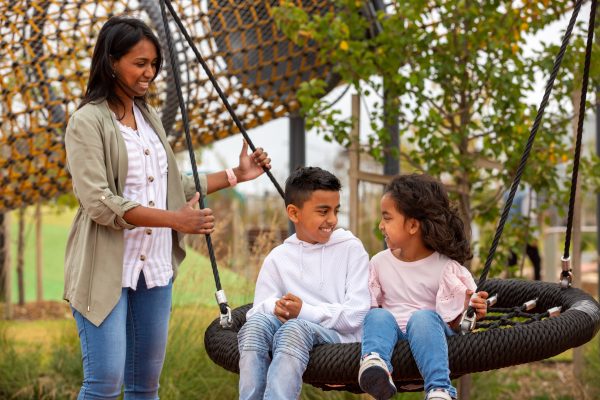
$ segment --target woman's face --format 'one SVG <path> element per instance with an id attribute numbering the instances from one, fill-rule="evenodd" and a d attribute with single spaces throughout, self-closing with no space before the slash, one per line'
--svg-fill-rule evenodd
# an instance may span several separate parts
<path id="1" fill-rule="evenodd" d="M 130 51 L 119 59 L 113 62 L 113 67 L 116 77 L 115 91 L 119 97 L 124 96 L 131 98 L 144 96 L 148 90 L 150 83 L 154 79 L 157 69 L 157 50 L 153 42 L 146 38 L 144 38 L 131 48 Z"/>

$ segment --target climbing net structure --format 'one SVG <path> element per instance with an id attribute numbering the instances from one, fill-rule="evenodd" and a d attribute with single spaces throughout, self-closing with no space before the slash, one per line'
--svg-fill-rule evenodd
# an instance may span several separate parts
<path id="1" fill-rule="evenodd" d="M 0 212 L 55 197 L 72 189 L 66 168 L 63 136 L 69 117 L 76 109 L 85 90 L 95 40 L 104 22 L 112 15 L 127 14 L 141 18 L 154 29 L 163 47 L 164 65 L 151 94 L 151 102 L 159 111 L 171 144 L 176 151 L 185 146 L 173 76 L 179 75 L 189 114 L 194 146 L 199 146 L 234 134 L 238 131 L 205 73 L 197 62 L 176 25 L 170 20 L 170 32 L 175 42 L 177 59 L 173 68 L 169 59 L 159 2 L 155 0 L 104 0 L 92 2 L 80 0 L 0 0 Z M 279 0 L 181 0 L 172 4 L 243 124 L 248 129 L 293 112 L 298 106 L 293 95 L 301 82 L 319 77 L 333 84 L 336 80 L 328 65 L 318 59 L 318 49 L 311 42 L 300 48 L 287 40 L 277 28 L 271 10 L 279 4 Z M 301 5 L 310 13 L 324 13 L 332 7 L 331 1 L 301 0 Z"/>

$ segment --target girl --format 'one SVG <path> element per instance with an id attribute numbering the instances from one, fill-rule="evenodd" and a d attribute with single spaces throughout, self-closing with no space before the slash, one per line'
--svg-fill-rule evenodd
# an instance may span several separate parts
<path id="1" fill-rule="evenodd" d="M 424 174 L 397 176 L 385 189 L 381 202 L 382 219 L 379 226 L 388 248 L 374 256 L 370 263 L 369 287 L 371 294 L 371 309 L 365 318 L 364 325 L 359 383 L 361 389 L 377 399 L 388 399 L 397 392 L 391 376 L 392 366 L 390 362 L 393 350 L 398 340 L 408 340 L 414 359 L 424 379 L 427 400 L 447 400 L 456 399 L 456 389 L 451 385 L 446 337 L 455 334 L 462 314 L 476 288 L 475 282 L 467 269 L 461 265 L 472 256 L 462 221 L 450 204 L 446 191 L 441 183 Z M 480 292 L 470 300 L 479 319 L 487 312 L 487 292 Z"/>
<path id="2" fill-rule="evenodd" d="M 68 123 L 65 140 L 67 160 L 75 194 L 80 205 L 71 229 L 66 251 L 64 297 L 70 303 L 80 337 L 84 377 L 78 399 L 116 399 L 124 386 L 124 399 L 158 399 L 159 376 L 164 362 L 171 305 L 172 282 L 185 255 L 183 234 L 210 234 L 214 228 L 214 217 L 211 210 L 194 208 L 200 198 L 192 178 L 180 174 L 159 115 L 145 102 L 148 90 L 159 73 L 162 60 L 159 40 L 142 20 L 125 17 L 112 17 L 102 26 L 93 53 L 87 89 L 80 106 Z M 203 195 L 258 177 L 271 164 L 267 154 L 260 149 L 249 155 L 244 143 L 238 167 L 200 177 Z"/>

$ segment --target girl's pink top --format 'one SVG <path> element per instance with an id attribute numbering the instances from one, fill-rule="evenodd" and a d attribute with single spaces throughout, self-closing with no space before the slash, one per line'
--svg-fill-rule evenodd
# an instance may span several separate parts
<path id="1" fill-rule="evenodd" d="M 451 322 L 465 310 L 466 293 L 468 289 L 475 291 L 476 285 L 470 272 L 456 261 L 436 252 L 425 258 L 414 262 L 404 262 L 395 257 L 389 249 L 376 254 L 370 261 L 369 287 L 371 295 L 371 306 L 376 308 L 380 306 L 393 314 L 401 330 L 405 332 L 407 323 L 412 313 L 418 310 L 435 310 L 445 322 Z"/>

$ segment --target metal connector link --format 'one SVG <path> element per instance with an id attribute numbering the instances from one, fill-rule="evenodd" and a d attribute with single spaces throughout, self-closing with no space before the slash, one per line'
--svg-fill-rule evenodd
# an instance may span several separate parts
<path id="1" fill-rule="evenodd" d="M 227 303 L 227 298 L 225 293 L 224 290 L 220 290 L 216 292 L 215 293 L 215 297 L 218 304 L 223 304 Z"/>
<path id="2" fill-rule="evenodd" d="M 474 311 L 470 306 L 468 309 L 464 311 L 460 321 L 459 328 L 459 334 L 464 335 L 470 332 L 474 329 L 476 322 L 476 315 Z M 470 309 L 472 312 L 472 316 L 467 315 Z"/>
<path id="3" fill-rule="evenodd" d="M 549 309 L 548 310 L 549 317 L 556 317 L 560 315 L 562 307 L 561 306 L 557 306 Z"/>
<path id="4" fill-rule="evenodd" d="M 523 307 L 526 312 L 527 311 L 531 310 L 537 306 L 537 298 L 528 301 L 523 304 Z"/>
<path id="5" fill-rule="evenodd" d="M 222 328 L 227 329 L 231 328 L 233 325 L 232 319 L 231 308 L 228 306 L 226 306 L 227 311 L 225 314 L 221 313 L 220 316 L 220 324 Z"/>
<path id="6" fill-rule="evenodd" d="M 490 297 L 486 300 L 487 304 L 488 307 L 492 307 L 496 304 L 498 299 L 498 295 L 496 294 L 494 294 L 494 295 Z"/>
<path id="7" fill-rule="evenodd" d="M 561 256 L 561 263 L 562 271 L 560 277 L 560 285 L 561 289 L 566 289 L 572 286 L 573 276 L 571 266 L 571 258 L 569 257 L 565 258 Z"/>
<path id="8" fill-rule="evenodd" d="M 478 297 L 478 293 L 472 293 L 469 303 L 469 307 L 464 311 L 460 321 L 459 330 L 460 334 L 464 335 L 470 332 L 474 329 L 476 322 L 476 313 L 472 305 L 473 305 L 472 300 Z"/>
<path id="9" fill-rule="evenodd" d="M 225 304 L 226 311 L 225 313 L 221 312 L 220 315 L 220 324 L 222 328 L 227 329 L 231 328 L 233 325 L 232 319 L 231 308 L 227 304 L 227 298 L 224 290 L 220 290 L 215 293 L 215 297 L 217 302 L 220 306 Z"/>

